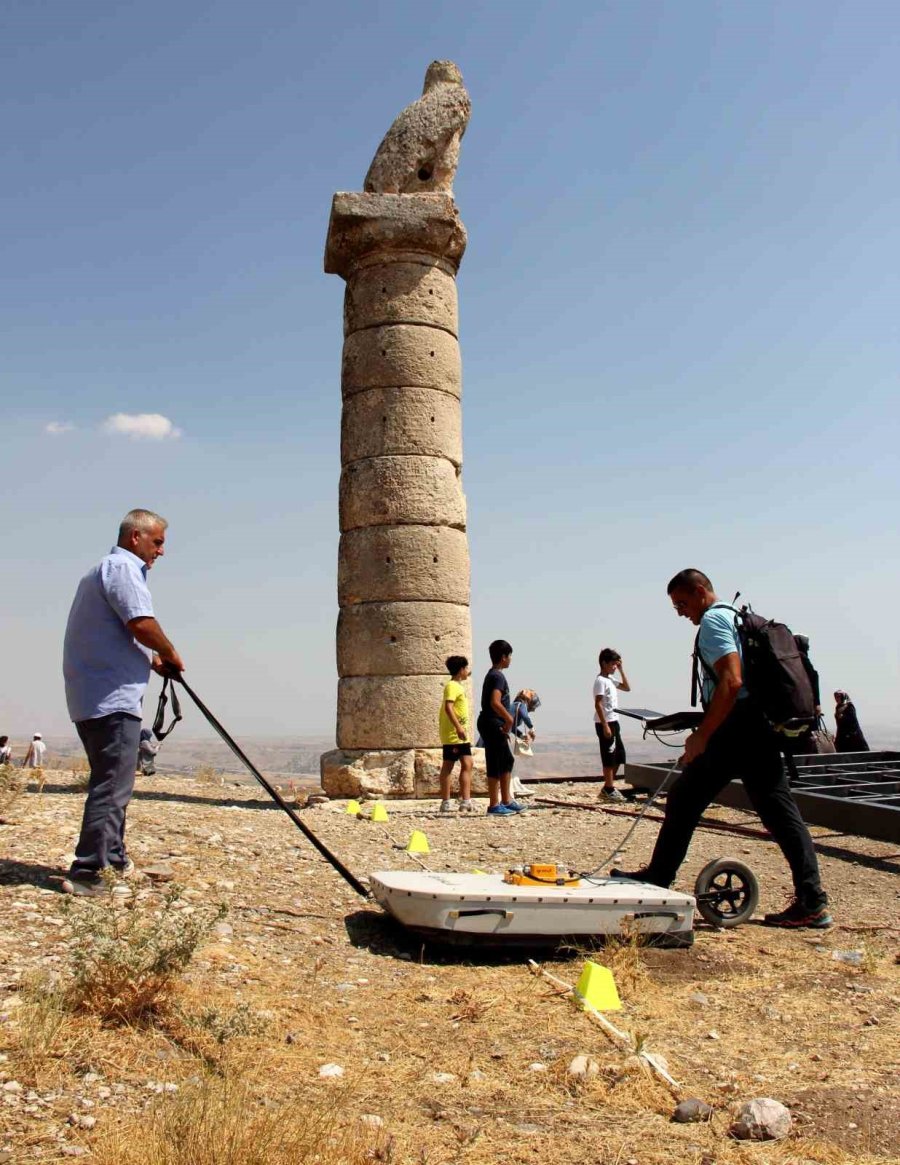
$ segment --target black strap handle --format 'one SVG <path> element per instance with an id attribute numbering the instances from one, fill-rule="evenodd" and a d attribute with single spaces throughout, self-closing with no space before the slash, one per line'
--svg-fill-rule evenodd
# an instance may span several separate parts
<path id="1" fill-rule="evenodd" d="M 168 675 L 164 677 L 163 684 L 160 694 L 155 718 L 153 723 L 152 730 L 156 738 L 160 742 L 165 739 L 183 718 L 179 701 L 175 687 L 174 677 Z M 171 683 L 172 721 L 168 728 L 164 728 L 165 712 L 169 697 L 168 692 Z"/>

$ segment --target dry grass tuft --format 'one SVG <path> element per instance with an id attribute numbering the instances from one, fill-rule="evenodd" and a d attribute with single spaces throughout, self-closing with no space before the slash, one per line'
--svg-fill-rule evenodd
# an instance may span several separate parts
<path id="1" fill-rule="evenodd" d="M 208 1005 L 197 1013 L 183 1013 L 181 1018 L 190 1027 L 209 1035 L 216 1044 L 221 1046 L 235 1038 L 264 1035 L 269 1026 L 269 1021 L 262 1016 L 245 1002 L 240 1002 L 233 1008 L 223 1008 L 216 1005 Z"/>
<path id="2" fill-rule="evenodd" d="M 202 784 L 220 786 L 224 784 L 224 776 L 214 766 L 206 764 L 198 767 L 193 774 L 195 780 Z"/>
<path id="3" fill-rule="evenodd" d="M 90 779 L 90 767 L 86 757 L 81 756 L 75 758 L 71 761 L 70 768 L 72 779 L 72 784 L 75 789 L 84 793 L 88 790 Z"/>
<path id="4" fill-rule="evenodd" d="M 73 1019 L 64 989 L 45 978 L 36 978 L 27 983 L 20 995 L 21 1006 L 17 1009 L 15 1031 L 15 1047 L 17 1072 L 28 1081 L 37 1084 L 60 1070 L 67 1072 L 73 1062 L 80 1060 L 89 1050 L 88 1035 Z"/>
<path id="5" fill-rule="evenodd" d="M 0 769 L 0 819 L 5 818 L 24 792 L 27 784 L 26 770 L 16 769 L 10 765 L 2 765 Z"/>
<path id="6" fill-rule="evenodd" d="M 629 929 L 626 924 L 621 935 L 609 935 L 602 944 L 595 946 L 580 946 L 572 948 L 580 959 L 587 959 L 607 967 L 611 972 L 621 996 L 627 998 L 639 993 L 643 997 L 652 985 L 653 981 L 642 958 L 642 953 L 647 946 L 646 939 L 637 929 Z"/>
<path id="7" fill-rule="evenodd" d="M 172 884 L 162 900 L 140 899 L 133 893 L 125 901 L 111 893 L 106 899 L 65 902 L 72 933 L 70 956 L 72 982 L 66 995 L 70 1009 L 94 1014 L 107 1024 L 136 1023 L 164 1009 L 180 976 L 211 929 L 226 913 L 226 907 L 195 908 L 181 904 L 182 887 Z M 107 874 L 111 891 L 115 875 Z"/>
<path id="8" fill-rule="evenodd" d="M 337 1093 L 327 1104 L 277 1104 L 269 1100 L 242 1073 L 228 1072 L 222 1078 L 208 1077 L 183 1085 L 177 1094 L 162 1097 L 147 1112 L 111 1130 L 92 1146 L 96 1165 L 298 1165 L 302 1162 L 315 1162 L 319 1165 L 362 1165 L 373 1160 L 389 1160 L 377 1137 L 359 1124 L 342 1128 L 339 1114 L 344 1094 Z"/>

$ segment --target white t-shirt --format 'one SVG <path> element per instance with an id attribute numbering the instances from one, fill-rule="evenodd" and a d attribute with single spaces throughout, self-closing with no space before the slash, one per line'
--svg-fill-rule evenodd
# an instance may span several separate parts
<path id="1" fill-rule="evenodd" d="M 22 766 L 34 768 L 42 767 L 46 753 L 46 744 L 41 740 L 33 740 L 30 744 L 31 755 L 26 764 Z"/>
<path id="2" fill-rule="evenodd" d="M 608 677 L 598 674 L 594 682 L 593 691 L 594 697 L 600 697 L 606 721 L 610 723 L 618 721 L 617 707 L 618 703 L 618 683 Z M 595 705 L 594 722 L 599 723 L 601 722 Z"/>

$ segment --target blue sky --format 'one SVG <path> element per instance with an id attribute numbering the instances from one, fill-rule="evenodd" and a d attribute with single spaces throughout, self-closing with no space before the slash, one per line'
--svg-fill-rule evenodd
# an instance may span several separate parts
<path id="1" fill-rule="evenodd" d="M 0 21 L 6 63 L 0 79 L 5 160 L 0 203 L 6 245 L 0 271 L 4 450 L 1 732 L 67 731 L 59 668 L 62 630 L 77 578 L 111 545 L 122 513 L 139 504 L 169 516 L 169 552 L 151 577 L 159 617 L 187 661 L 191 683 L 233 731 L 248 735 L 327 734 L 333 730 L 342 281 L 321 271 L 332 192 L 359 189 L 373 151 L 396 113 L 418 95 L 428 61 L 442 56 L 458 62 L 474 102 L 455 191 L 470 243 L 459 278 L 476 669 L 497 635 L 514 642 L 513 684 L 540 690 L 544 730 L 591 732 L 591 688 L 598 648 L 611 643 L 626 657 L 637 703 L 667 709 L 685 704 L 692 633 L 669 609 L 664 583 L 686 564 L 704 568 L 727 598 L 739 588 L 757 609 L 809 634 L 826 689 L 848 688 L 872 732 L 897 735 L 898 425 L 898 18 L 894 3 L 529 3 L 281 3 L 7 0 Z M 164 415 L 181 435 L 144 441 L 103 427 L 111 415 Z"/>

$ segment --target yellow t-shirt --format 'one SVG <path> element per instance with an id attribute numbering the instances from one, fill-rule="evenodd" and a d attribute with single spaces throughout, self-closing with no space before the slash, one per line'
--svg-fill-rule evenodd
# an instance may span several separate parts
<path id="1" fill-rule="evenodd" d="M 447 713 L 445 705 L 448 700 L 453 703 L 455 715 L 468 735 L 468 703 L 465 691 L 462 685 L 456 681 L 450 679 L 444 687 L 439 716 L 439 726 L 440 738 L 442 745 L 450 745 L 462 743 Z"/>

